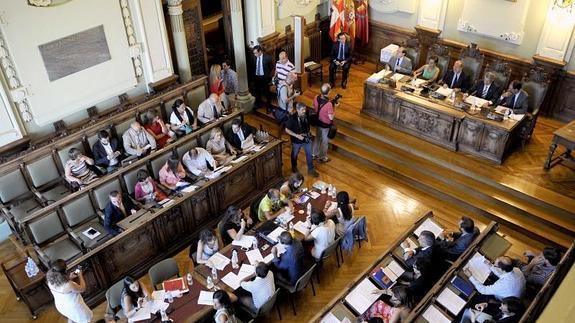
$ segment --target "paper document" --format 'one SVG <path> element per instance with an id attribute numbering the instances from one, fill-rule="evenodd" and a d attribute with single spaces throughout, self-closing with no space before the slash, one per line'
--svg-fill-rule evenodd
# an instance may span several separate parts
<path id="1" fill-rule="evenodd" d="M 254 266 L 247 264 L 242 264 L 238 273 L 238 278 L 243 280 L 245 277 L 249 277 L 250 276 L 255 275 L 255 266 Z"/>
<path id="2" fill-rule="evenodd" d="M 304 63 L 304 68 L 306 68 L 315 64 L 318 64 L 314 61 L 309 61 Z"/>
<path id="3" fill-rule="evenodd" d="M 93 239 L 99 236 L 101 233 L 95 229 L 91 227 L 88 228 L 88 229 L 82 232 L 84 235 L 90 239 Z"/>
<path id="4" fill-rule="evenodd" d="M 300 221 L 294 224 L 294 228 L 295 230 L 300 232 L 301 233 L 306 237 L 309 232 L 310 231 L 306 223 L 307 222 Z"/>
<path id="5" fill-rule="evenodd" d="M 198 187 L 199 186 L 191 185 L 181 190 L 183 192 L 188 193 L 193 191 L 197 189 Z"/>
<path id="6" fill-rule="evenodd" d="M 198 299 L 198 304 L 202 305 L 206 305 L 213 306 L 213 292 L 205 291 L 200 291 L 200 293 Z"/>
<path id="7" fill-rule="evenodd" d="M 502 114 L 505 114 L 508 109 L 509 111 L 509 108 L 502 106 L 498 106 L 495 108 L 495 112 Z"/>
<path id="8" fill-rule="evenodd" d="M 241 162 L 249 158 L 248 157 L 247 155 L 243 155 L 243 156 L 237 158 L 231 161 L 232 164 L 240 163 Z"/>
<path id="9" fill-rule="evenodd" d="M 412 80 L 414 86 L 419 87 L 428 81 L 424 79 L 417 78 L 416 80 L 415 78 L 415 81 Z"/>
<path id="10" fill-rule="evenodd" d="M 488 101 L 481 98 L 476 97 L 471 95 L 472 96 L 468 96 L 465 100 L 465 102 L 471 105 L 477 106 L 480 107 L 484 105 L 486 103 L 488 103 Z"/>
<path id="11" fill-rule="evenodd" d="M 459 296 L 455 293 L 449 288 L 445 288 L 439 295 L 437 299 L 437 302 L 444 306 L 447 309 L 456 317 L 466 304 L 466 301 Z"/>
<path id="12" fill-rule="evenodd" d="M 454 90 L 449 88 L 445 88 L 441 86 L 435 91 L 438 93 L 446 97 L 450 97 Z"/>
<path id="13" fill-rule="evenodd" d="M 280 243 L 279 243 L 275 246 L 277 251 L 278 256 L 279 256 L 286 252 L 286 250 L 285 246 Z"/>
<path id="14" fill-rule="evenodd" d="M 273 260 L 274 259 L 274 255 L 271 253 L 267 255 L 263 260 L 263 262 L 269 265 Z"/>
<path id="15" fill-rule="evenodd" d="M 444 230 L 443 228 L 439 226 L 439 225 L 429 218 L 427 218 L 414 232 L 415 235 L 419 237 L 422 231 L 427 230 L 427 231 L 431 231 L 435 236 L 437 238 L 439 234 L 443 232 Z"/>
<path id="16" fill-rule="evenodd" d="M 335 315 L 330 312 L 329 312 L 321 319 L 320 323 L 341 323 L 341 322 Z"/>
<path id="17" fill-rule="evenodd" d="M 165 300 L 153 300 L 147 302 L 147 307 L 150 313 L 153 314 L 157 313 L 159 311 L 165 310 L 169 307 L 169 303 L 165 302 L 163 301 Z"/>
<path id="18" fill-rule="evenodd" d="M 510 119 L 515 120 L 513 121 L 518 121 L 522 120 L 525 115 L 526 114 L 512 114 L 511 116 L 510 114 Z"/>
<path id="19" fill-rule="evenodd" d="M 209 258 L 207 263 L 210 267 L 214 267 L 218 270 L 223 270 L 231 261 L 230 259 L 218 252 L 217 252 Z"/>
<path id="20" fill-rule="evenodd" d="M 371 293 L 375 290 L 379 290 L 368 278 L 364 278 L 345 298 L 345 300 L 357 313 L 362 314 L 378 299 L 380 295 Z"/>
<path id="21" fill-rule="evenodd" d="M 388 63 L 390 60 L 396 53 L 399 48 L 399 46 L 395 44 L 391 44 L 381 49 L 380 54 L 380 62 L 384 63 Z"/>
<path id="22" fill-rule="evenodd" d="M 230 272 L 220 279 L 227 285 L 231 288 L 235 290 L 239 288 L 241 283 L 241 281 L 238 276 L 234 273 L 232 272 Z"/>
<path id="23" fill-rule="evenodd" d="M 241 142 L 241 148 L 242 150 L 246 150 L 251 148 L 255 145 L 254 141 L 253 136 L 248 136 L 246 139 Z"/>
<path id="24" fill-rule="evenodd" d="M 430 305 L 423 313 L 422 317 L 428 321 L 428 322 L 433 323 L 451 323 L 451 320 L 434 305 Z"/>
<path id="25" fill-rule="evenodd" d="M 175 202 L 171 199 L 165 199 L 159 202 L 159 204 L 163 207 L 167 207 Z M 197 187 L 193 186 L 189 186 L 194 188 L 191 190 L 193 190 Z"/>
<path id="26" fill-rule="evenodd" d="M 483 255 L 478 252 L 477 251 L 464 267 L 464 269 L 471 271 L 473 277 L 480 282 L 483 283 L 486 281 L 491 272 L 491 264 Z"/>
<path id="27" fill-rule="evenodd" d="M 309 194 L 312 199 L 316 199 L 321 195 L 320 193 L 315 191 L 311 191 Z"/>
<path id="28" fill-rule="evenodd" d="M 278 227 L 275 229 L 267 235 L 267 237 L 275 242 L 278 242 L 279 235 L 286 230 L 280 227 Z"/>
<path id="29" fill-rule="evenodd" d="M 166 297 L 165 291 L 163 290 L 152 291 L 152 299 L 157 300 L 164 300 Z"/>
<path id="30" fill-rule="evenodd" d="M 399 82 L 404 76 L 405 78 L 405 75 L 399 73 L 395 73 L 395 74 L 391 76 L 391 80 L 392 78 L 395 82 Z"/>
<path id="31" fill-rule="evenodd" d="M 264 260 L 259 249 L 253 249 L 255 250 L 250 250 L 246 252 L 246 256 L 247 256 L 250 263 L 250 264 L 254 266 L 257 265 L 257 262 L 261 262 Z"/>
<path id="32" fill-rule="evenodd" d="M 142 308 L 134 313 L 131 317 L 128 318 L 128 322 L 135 322 L 139 321 L 146 320 L 150 319 L 151 317 L 150 311 L 145 309 L 146 308 Z"/>
<path id="33" fill-rule="evenodd" d="M 406 271 L 394 260 L 392 260 L 387 266 L 382 268 L 382 270 L 387 277 L 392 281 L 394 282 Z"/>
<path id="34" fill-rule="evenodd" d="M 283 223 L 287 223 L 293 219 L 294 217 L 294 216 L 289 208 L 285 207 L 288 208 L 283 212 L 277 216 L 277 219 Z"/>
<path id="35" fill-rule="evenodd" d="M 253 236 L 247 235 L 243 235 L 241 239 L 239 240 L 233 240 L 232 245 L 237 246 L 239 246 L 245 249 L 248 249 L 252 247 L 253 246 L 253 242 L 257 239 Z"/>

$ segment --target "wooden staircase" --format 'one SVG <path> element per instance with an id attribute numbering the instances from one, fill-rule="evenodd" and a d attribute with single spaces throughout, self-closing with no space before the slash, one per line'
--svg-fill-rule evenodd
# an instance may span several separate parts
<path id="1" fill-rule="evenodd" d="M 575 237 L 575 200 L 548 189 L 525 182 L 518 183 L 516 178 L 508 181 L 503 180 L 504 174 L 493 174 L 493 169 L 485 166 L 484 161 L 479 161 L 460 153 L 454 153 L 393 129 L 377 120 L 342 109 L 338 109 L 336 120 L 338 127 L 338 136 L 329 143 L 332 149 L 357 160 L 363 164 L 392 176 L 421 191 L 449 203 L 455 203 L 473 214 L 478 214 L 499 222 L 507 227 L 528 237 L 535 235 L 551 244 L 556 244 L 568 247 Z M 270 120 L 270 116 L 256 111 L 258 117 Z M 497 176 L 503 176 L 497 181 Z"/>

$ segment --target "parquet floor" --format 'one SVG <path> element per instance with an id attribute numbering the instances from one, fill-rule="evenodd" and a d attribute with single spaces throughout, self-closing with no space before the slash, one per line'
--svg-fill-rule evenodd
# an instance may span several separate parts
<path id="1" fill-rule="evenodd" d="M 387 249 L 392 242 L 422 214 L 428 210 L 433 210 L 440 222 L 451 228 L 455 228 L 459 217 L 466 213 L 459 207 L 433 198 L 426 194 L 406 185 L 391 177 L 366 167 L 352 159 L 334 152 L 330 152 L 331 162 L 319 165 L 320 179 L 334 184 L 340 190 L 346 190 L 359 201 L 360 210 L 358 214 L 367 216 L 369 232 L 369 242 L 363 244 L 362 249 L 356 249 L 352 255 L 346 255 L 344 264 L 338 270 L 334 259 L 328 260 L 323 269 L 321 283 L 316 289 L 318 295 L 314 297 L 310 288 L 299 294 L 296 303 L 299 315 L 293 316 L 288 300 L 280 300 L 280 306 L 283 317 L 282 322 L 306 322 L 313 316 L 345 286 Z M 22 322 L 33 322 L 24 304 L 17 301 L 4 275 L 0 277 L 0 323 Z M 363 93 L 362 82 L 373 69 L 368 66 L 353 66 L 348 90 L 336 89 L 341 93 L 348 109 L 360 109 Z M 533 173 L 525 176 L 532 176 L 534 180 L 543 182 L 542 175 L 536 175 L 542 162 L 537 154 L 544 149 L 534 144 L 532 156 L 525 152 L 504 164 L 513 174 L 528 170 L 530 164 Z M 503 228 L 502 231 L 514 245 L 509 253 L 517 257 L 527 248 L 539 250 L 542 246 L 526 237 L 518 237 L 516 233 Z M 0 261 L 5 261 L 22 254 L 21 247 L 10 241 L 0 244 Z M 554 182 L 551 186 L 556 188 L 571 185 L 569 174 L 557 167 L 553 170 Z M 49 308 L 40 314 L 36 322 L 67 322 L 54 308 Z M 190 263 L 185 250 L 176 256 L 182 273 L 190 269 Z M 551 121 L 548 129 L 536 129 L 536 140 L 544 145 L 553 125 Z M 250 115 L 247 119 L 257 124 L 261 124 L 273 134 L 275 125 Z M 284 174 L 289 174 L 289 145 L 284 145 Z M 102 319 L 106 304 L 102 304 L 94 309 L 95 319 Z M 270 316 L 260 320 L 264 322 L 280 322 L 274 311 Z M 313 97 L 313 93 L 318 91 L 318 81 L 310 91 L 306 92 L 305 97 Z M 484 218 L 476 217 L 476 221 L 481 228 L 489 222 Z M 311 186 L 315 179 L 306 177 L 306 186 Z M 300 169 L 305 169 L 302 151 Z M 148 279 L 144 276 L 143 281 L 148 284 Z"/>

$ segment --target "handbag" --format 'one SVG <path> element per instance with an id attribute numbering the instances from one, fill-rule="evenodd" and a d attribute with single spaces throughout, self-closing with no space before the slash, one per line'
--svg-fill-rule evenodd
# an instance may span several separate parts
<path id="1" fill-rule="evenodd" d="M 329 127 L 328 135 L 326 136 L 330 139 L 334 139 L 337 134 L 337 128 L 335 124 L 333 122 Z"/>

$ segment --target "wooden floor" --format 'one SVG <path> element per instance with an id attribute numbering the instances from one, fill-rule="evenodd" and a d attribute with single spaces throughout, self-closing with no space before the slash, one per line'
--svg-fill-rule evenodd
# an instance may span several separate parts
<path id="1" fill-rule="evenodd" d="M 310 288 L 299 294 L 296 303 L 299 315 L 293 316 L 289 302 L 280 298 L 280 306 L 283 317 L 282 322 L 306 322 L 313 316 L 349 282 L 353 279 L 381 254 L 418 216 L 429 210 L 433 210 L 440 222 L 453 229 L 461 215 L 466 214 L 466 210 L 455 204 L 446 203 L 399 181 L 393 177 L 359 163 L 353 158 L 346 155 L 330 151 L 331 163 L 317 165 L 321 180 L 332 183 L 340 190 L 346 190 L 359 201 L 360 210 L 358 214 L 367 216 L 369 232 L 369 242 L 354 251 L 353 256 L 346 255 L 344 264 L 338 270 L 333 259 L 327 261 L 322 272 L 322 283 L 316 288 L 317 294 L 314 298 Z M 536 183 L 547 188 L 570 194 L 575 186 L 573 171 L 558 166 L 548 173 L 540 170 L 552 131 L 558 126 L 554 121 L 541 119 L 535 132 L 534 141 L 524 150 L 513 155 L 501 166 L 485 166 L 503 171 L 522 180 Z M 33 322 L 23 304 L 17 301 L 5 277 L 3 275 L 0 279 L 0 322 Z M 344 95 L 343 101 L 348 111 L 357 113 L 361 105 L 363 90 L 361 83 L 374 68 L 367 66 L 354 66 L 350 78 L 349 87 L 345 91 L 339 88 L 335 91 Z M 512 256 L 518 256 L 527 248 L 534 250 L 542 248 L 541 244 L 504 227 L 502 231 L 514 245 L 509 252 Z M 10 241 L 0 244 L 0 261 L 5 261 L 22 254 L 21 247 Z M 53 307 L 41 313 L 37 322 L 67 322 Z M 177 255 L 177 259 L 182 273 L 191 269 L 186 250 Z M 250 115 L 248 119 L 256 124 L 261 124 L 273 134 L 275 125 L 266 121 Z M 289 145 L 284 145 L 284 175 L 289 174 Z M 102 319 L 106 305 L 102 304 L 94 309 L 95 319 Z M 484 227 L 489 220 L 481 216 L 474 216 L 479 226 Z M 272 313 L 261 322 L 279 322 L 276 314 Z M 305 97 L 309 100 L 318 89 L 317 81 L 311 91 L 306 92 Z M 303 153 L 300 157 L 300 169 L 305 170 Z M 306 177 L 306 184 L 309 188 L 315 179 Z M 148 279 L 144 276 L 143 281 L 149 283 Z"/>

